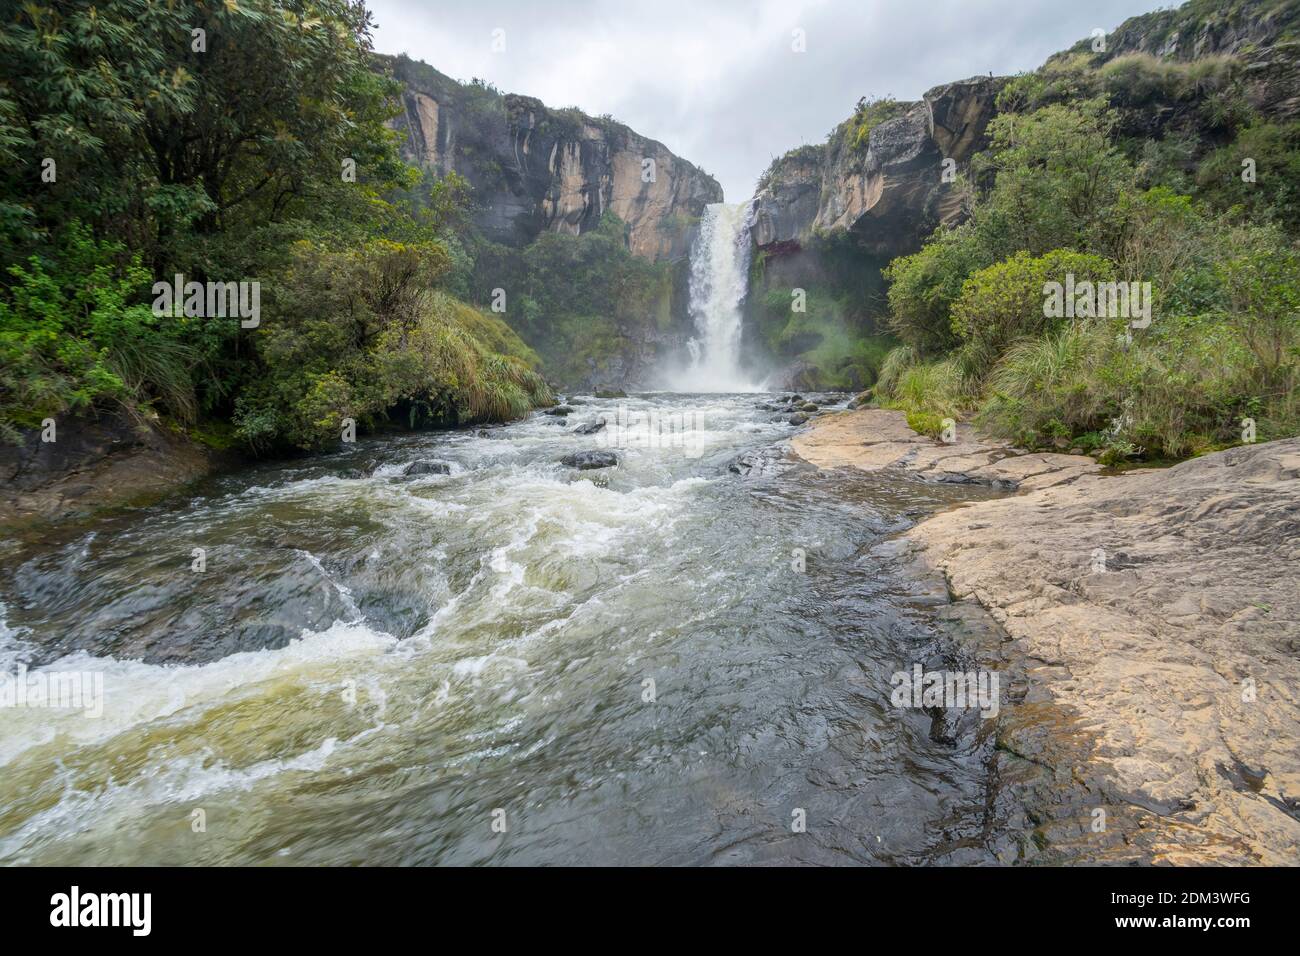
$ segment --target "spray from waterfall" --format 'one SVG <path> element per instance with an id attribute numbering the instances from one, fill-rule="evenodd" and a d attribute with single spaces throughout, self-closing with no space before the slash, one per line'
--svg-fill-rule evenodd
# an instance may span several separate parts
<path id="1" fill-rule="evenodd" d="M 716 203 L 707 206 L 690 254 L 690 312 L 697 333 L 688 343 L 690 362 L 688 368 L 674 378 L 673 387 L 680 391 L 703 392 L 739 392 L 760 390 L 740 368 L 742 309 L 747 290 L 751 245 L 749 232 L 754 204 L 748 202 L 739 204 Z"/>

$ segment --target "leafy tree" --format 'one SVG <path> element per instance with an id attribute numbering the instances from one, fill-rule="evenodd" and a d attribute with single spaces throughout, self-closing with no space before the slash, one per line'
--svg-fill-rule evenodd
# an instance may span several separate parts
<path id="1" fill-rule="evenodd" d="M 1069 106 L 1054 104 L 1027 115 L 1007 114 L 996 117 L 989 125 L 990 150 L 978 155 L 974 164 L 976 182 L 991 175 L 995 182 L 989 194 L 977 204 L 973 214 L 975 227 L 988 248 L 999 258 L 1021 250 L 1037 256 L 1059 247 L 1101 251 L 1113 220 L 1113 208 L 1134 176 L 1132 168 L 1110 139 L 1115 119 L 1102 99 L 1091 99 Z"/>
<path id="2" fill-rule="evenodd" d="M 399 403 L 410 421 L 447 423 L 517 414 L 548 396 L 525 348 L 503 325 L 432 291 L 465 251 L 448 240 L 467 201 L 466 183 L 454 175 L 433 181 L 399 160 L 397 134 L 384 125 L 396 113 L 398 84 L 373 69 L 370 15 L 358 0 L 34 0 L 0 21 L 0 349 L 0 426 L 10 440 L 41 414 L 116 402 L 145 418 L 155 409 L 187 424 L 202 414 L 237 418 L 240 436 L 252 447 L 320 444 L 347 414 L 376 426 Z M 152 279 L 259 281 L 263 288 L 262 327 L 254 334 L 224 319 L 154 315 L 148 303 Z"/>
<path id="3" fill-rule="evenodd" d="M 188 232 L 200 235 L 310 213 L 343 177 L 343 160 L 355 160 L 359 178 L 382 184 L 398 176 L 401 169 L 383 122 L 391 113 L 389 83 L 369 69 L 370 16 L 356 0 L 171 0 L 65 0 L 44 4 L 36 0 L 0 26 L 0 148 L 4 148 L 5 223 L 21 249 L 29 245 L 13 230 L 24 227 L 38 240 L 73 216 L 128 240 L 160 274 L 187 263 L 181 248 Z M 42 160 L 55 160 L 56 182 L 42 181 Z"/>

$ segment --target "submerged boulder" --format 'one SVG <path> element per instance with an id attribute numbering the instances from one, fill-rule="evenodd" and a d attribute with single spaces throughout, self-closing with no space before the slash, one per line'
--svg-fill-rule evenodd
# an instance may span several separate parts
<path id="1" fill-rule="evenodd" d="M 787 468 L 789 464 L 784 461 L 784 450 L 779 447 L 770 447 L 762 449 L 744 452 L 731 459 L 727 466 L 727 471 L 743 478 L 775 475 Z"/>
<path id="2" fill-rule="evenodd" d="M 553 416 L 567 416 L 576 410 L 570 405 L 561 404 L 545 410 L 545 414 Z"/>
<path id="3" fill-rule="evenodd" d="M 450 464 L 441 461 L 429 460 L 420 460 L 410 463 L 401 474 L 410 476 L 432 474 L 449 475 L 451 471 Z"/>
<path id="4" fill-rule="evenodd" d="M 597 433 L 604 429 L 606 425 L 606 421 L 602 418 L 601 420 L 581 425 L 573 429 L 573 434 L 588 435 Z"/>
<path id="5" fill-rule="evenodd" d="M 617 454 L 607 451 L 585 451 L 571 454 L 561 458 L 561 464 L 581 470 L 589 470 L 617 466 L 620 462 Z"/>

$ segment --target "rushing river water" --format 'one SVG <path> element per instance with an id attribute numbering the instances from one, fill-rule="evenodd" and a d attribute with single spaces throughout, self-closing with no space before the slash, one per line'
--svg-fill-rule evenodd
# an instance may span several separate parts
<path id="1" fill-rule="evenodd" d="M 933 739 L 927 714 L 891 707 L 889 675 L 943 649 L 931 612 L 870 548 L 926 511 L 988 492 L 885 476 L 822 474 L 803 464 L 741 477 L 726 467 L 737 454 L 774 445 L 792 431 L 759 407 L 765 395 L 659 395 L 582 404 L 566 428 L 547 414 L 485 432 L 432 433 L 361 442 L 340 453 L 221 476 L 184 498 L 82 525 L 55 542 L 10 543 L 0 557 L 0 655 L 8 670 L 102 674 L 103 716 L 41 708 L 0 708 L 0 863 L 320 864 L 941 862 L 984 858 L 979 835 L 988 831 L 990 732 L 970 723 L 955 739 Z M 572 434 L 573 425 L 614 414 L 621 403 L 632 413 L 686 414 L 683 440 L 622 449 L 619 468 L 579 472 L 557 463 L 565 453 L 600 446 L 601 437 Z M 401 470 L 417 458 L 450 462 L 451 474 L 405 477 Z M 807 833 L 791 832 L 797 810 L 806 813 Z"/>

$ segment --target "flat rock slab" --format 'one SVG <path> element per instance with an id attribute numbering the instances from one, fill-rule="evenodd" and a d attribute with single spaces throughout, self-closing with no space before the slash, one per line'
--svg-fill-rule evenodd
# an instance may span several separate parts
<path id="1" fill-rule="evenodd" d="M 955 441 L 946 443 L 917 434 L 908 426 L 904 412 L 875 408 L 847 411 L 822 417 L 811 431 L 796 437 L 791 444 L 796 454 L 820 468 L 853 467 L 870 471 L 896 466 L 915 472 L 928 481 L 971 482 L 1015 489 L 1032 482 L 1033 488 L 1074 481 L 1081 475 L 1099 472 L 1101 467 L 1090 457 L 1055 454 L 1022 454 L 1005 443 L 982 438 L 968 424 L 957 424 Z"/>
<path id="2" fill-rule="evenodd" d="M 947 446 L 914 434 L 900 412 L 866 409 L 825 417 L 791 443 L 798 454 L 819 467 L 904 468 L 936 480 L 985 480 L 1020 489 L 1020 494 L 954 508 L 923 521 L 891 544 L 892 553 L 923 571 L 942 571 L 954 599 L 979 602 L 1002 627 L 1030 675 L 1029 698 L 1007 742 L 1009 750 L 1032 754 L 1059 779 L 1104 779 L 1106 793 L 1142 819 L 1141 847 L 1154 863 L 1300 865 L 1300 462 L 1300 438 L 1229 449 L 1171 467 L 1103 477 L 1095 463 L 1080 456 L 1020 453 L 958 429 L 958 441 Z M 1076 844 L 1104 841 L 1084 821 L 1073 826 Z M 1081 743 L 1071 752 L 1069 735 Z"/>
<path id="3" fill-rule="evenodd" d="M 941 568 L 955 597 L 977 599 L 1031 657 L 1055 668 L 1046 685 L 1054 700 L 1081 715 L 1081 724 L 1096 740 L 1093 759 L 1105 764 L 1114 792 L 1158 815 L 1160 826 L 1151 836 L 1156 862 L 1300 864 L 1300 617 L 1300 438 L 1219 452 L 1166 469 L 1136 472 L 1117 477 L 1083 476 L 1074 482 L 945 512 L 921 523 L 904 536 L 926 566 Z"/>

